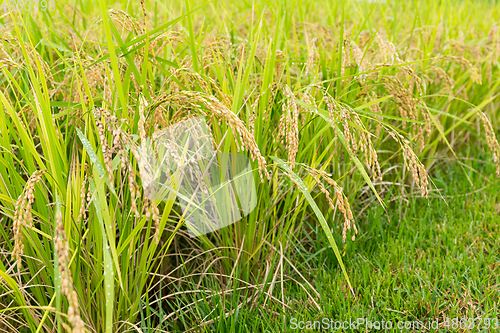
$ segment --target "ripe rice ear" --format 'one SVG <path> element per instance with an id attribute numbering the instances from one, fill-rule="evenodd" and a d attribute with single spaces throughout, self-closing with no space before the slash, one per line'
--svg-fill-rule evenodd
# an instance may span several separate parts
<path id="1" fill-rule="evenodd" d="M 254 138 L 245 126 L 243 121 L 236 115 L 222 102 L 214 96 L 198 92 L 184 91 L 177 94 L 169 96 L 168 99 L 169 100 L 176 104 L 183 105 L 189 104 L 198 112 L 205 116 L 214 116 L 223 121 L 230 127 L 235 136 L 235 144 L 238 151 L 245 149 L 249 151 L 252 161 L 257 160 L 261 182 L 263 182 L 263 176 L 265 175 L 267 179 L 272 178 L 267 170 L 267 162 L 260 152 L 260 150 Z M 205 107 L 209 111 L 208 113 L 201 107 Z"/>
<path id="2" fill-rule="evenodd" d="M 338 122 L 342 123 L 344 132 L 343 133 L 346 140 L 348 150 L 351 154 L 356 153 L 359 147 L 362 153 L 364 153 L 365 163 L 370 169 L 374 178 L 377 179 L 381 179 L 381 172 L 378 160 L 378 154 L 374 148 L 370 133 L 366 131 L 364 126 L 358 114 L 349 106 L 338 102 L 328 94 L 325 94 L 325 98 L 328 108 L 329 114 L 329 118 L 332 123 Z M 352 128 L 351 123 L 356 126 Z"/>
<path id="3" fill-rule="evenodd" d="M 22 228 L 26 226 L 31 227 L 33 226 L 33 220 L 31 210 L 35 199 L 34 192 L 36 183 L 40 182 L 42 176 L 46 172 L 43 170 L 39 170 L 34 172 L 27 182 L 23 194 L 21 194 L 16 202 L 15 207 L 13 223 L 14 239 L 14 246 L 12 252 L 12 260 L 17 260 L 17 266 L 19 270 L 22 268 L 22 262 L 21 257 L 24 252 L 24 246 L 23 241 Z"/>
<path id="4" fill-rule="evenodd" d="M 493 154 L 493 159 L 496 166 L 496 173 L 497 177 L 500 177 L 500 146 L 496 137 L 495 132 L 489 119 L 484 113 L 480 111 L 479 113 L 479 117 L 483 125 L 485 132 L 486 139 L 487 143 Z"/>
<path id="5" fill-rule="evenodd" d="M 69 321 L 73 327 L 71 333 L 84 333 L 85 324 L 81 318 L 79 309 L 78 296 L 73 287 L 73 282 L 71 272 L 69 268 L 70 261 L 69 254 L 69 246 L 66 237 L 62 214 L 59 209 L 56 214 L 56 234 L 54 240 L 55 249 L 58 257 L 59 271 L 61 282 L 61 293 L 66 296 L 68 301 L 68 308 L 67 312 Z"/>
<path id="6" fill-rule="evenodd" d="M 316 47 L 317 42 L 317 38 L 313 38 L 310 43 L 309 45 L 309 49 L 308 60 L 307 58 L 305 73 L 306 75 L 312 72 L 314 63 L 315 63 L 317 56 L 317 49 L 316 51 L 317 45 Z"/>
<path id="7" fill-rule="evenodd" d="M 288 161 L 290 165 L 291 170 L 293 170 L 298 149 L 299 140 L 298 135 L 299 134 L 298 125 L 299 109 L 295 101 L 295 96 L 294 95 L 288 86 L 285 86 L 284 91 L 284 98 L 282 106 L 283 112 L 282 116 L 280 120 L 278 137 L 285 138 L 286 144 L 286 149 L 288 152 Z"/>
<path id="8" fill-rule="evenodd" d="M 405 167 L 411 170 L 413 178 L 415 182 L 420 190 L 421 196 L 428 198 L 428 193 L 429 177 L 424 165 L 420 161 L 417 156 L 414 152 L 409 145 L 409 141 L 407 140 L 398 133 L 391 130 L 388 130 L 389 135 L 396 141 L 398 142 L 401 147 L 403 151 L 403 155 L 404 159 Z"/>
<path id="9" fill-rule="evenodd" d="M 104 162 L 108 174 L 108 178 L 111 184 L 113 184 L 114 180 L 113 174 L 112 163 L 111 150 L 107 141 L 105 127 L 101 119 L 102 113 L 105 113 L 104 109 L 99 108 L 95 108 L 94 111 L 95 120 L 99 138 L 101 145 L 101 149 L 103 154 Z"/>
<path id="10" fill-rule="evenodd" d="M 323 185 L 319 177 L 320 177 L 333 187 L 335 194 L 337 206 L 338 206 L 344 217 L 343 229 L 342 236 L 342 240 L 345 244 L 347 231 L 353 228 L 354 232 L 352 236 L 352 241 L 355 241 L 355 236 L 358 232 L 355 224 L 354 219 L 350 205 L 347 198 L 344 194 L 341 187 L 329 176 L 326 172 L 317 170 L 309 167 L 309 173 L 313 178 L 320 189 L 322 193 L 324 193 L 326 197 L 330 207 L 333 211 L 335 208 L 332 200 L 330 197 L 330 193 Z"/>
<path id="11" fill-rule="evenodd" d="M 87 202 L 86 199 L 86 195 L 87 191 L 86 188 L 87 182 L 87 178 L 85 178 L 82 183 L 82 184 L 80 192 L 80 202 L 81 200 L 80 206 L 79 215 L 76 222 L 78 223 L 80 221 L 85 221 L 87 217 L 86 212 L 87 214 L 86 206 Z"/>

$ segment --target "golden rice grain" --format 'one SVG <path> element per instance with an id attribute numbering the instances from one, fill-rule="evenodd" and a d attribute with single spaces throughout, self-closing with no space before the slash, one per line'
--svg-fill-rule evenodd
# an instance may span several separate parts
<path id="1" fill-rule="evenodd" d="M 370 110 L 370 111 L 377 114 L 383 114 L 381 107 L 380 108 L 380 103 L 375 103 L 369 106 Z M 377 122 L 375 137 L 380 138 L 380 134 L 382 129 L 382 122 L 383 118 L 379 116 L 377 119 L 381 120 Z M 374 102 L 377 100 L 377 96 L 375 92 L 371 90 L 370 97 L 370 102 Z"/>
<path id="2" fill-rule="evenodd" d="M 438 66 L 432 66 L 432 72 L 436 74 L 436 79 L 442 82 L 444 86 L 444 89 L 446 93 L 451 94 L 453 93 L 453 89 L 455 85 L 455 82 L 443 68 Z"/>
<path id="3" fill-rule="evenodd" d="M 317 38 L 313 38 L 310 43 L 309 46 L 309 52 L 306 64 L 305 73 L 306 75 L 312 72 L 312 69 L 316 60 L 317 56 L 317 49 L 316 51 Z"/>
<path id="4" fill-rule="evenodd" d="M 351 50 L 355 62 L 358 67 L 358 70 L 360 73 L 365 71 L 365 67 L 364 63 L 367 63 L 366 59 L 364 59 L 364 55 L 363 52 L 355 42 L 351 40 L 350 43 Z"/>
<path id="5" fill-rule="evenodd" d="M 425 134 L 426 132 L 428 136 L 431 132 L 431 121 L 426 104 L 414 97 L 411 88 L 406 89 L 404 85 L 397 77 L 384 77 L 382 81 L 383 85 L 386 89 L 394 97 L 397 104 L 400 115 L 403 118 L 415 121 L 419 121 L 419 115 L 423 118 L 424 125 L 414 123 L 412 131 L 414 138 L 419 144 L 420 151 L 424 149 L 426 135 Z M 403 128 L 405 128 L 407 121 L 403 121 Z"/>
<path id="6" fill-rule="evenodd" d="M 421 196 L 428 198 L 428 193 L 429 177 L 424 165 L 420 161 L 414 152 L 409 145 L 409 141 L 399 134 L 391 130 L 388 130 L 389 135 L 397 142 L 399 143 L 403 151 L 404 162 L 406 168 L 411 170 L 413 178 L 417 186 L 420 190 Z"/>
<path id="7" fill-rule="evenodd" d="M 34 193 L 35 185 L 41 181 L 41 177 L 47 171 L 39 170 L 34 172 L 27 182 L 24 189 L 23 194 L 21 194 L 16 202 L 15 207 L 13 223 L 14 239 L 14 245 L 12 253 L 12 260 L 16 260 L 18 269 L 22 269 L 22 262 L 21 257 L 24 252 L 22 229 L 24 226 L 31 227 L 33 226 L 33 220 L 31 211 L 35 198 Z"/>
<path id="8" fill-rule="evenodd" d="M 263 175 L 270 180 L 270 175 L 267 169 L 267 164 L 264 157 L 262 156 L 254 138 L 245 126 L 242 120 L 236 115 L 223 103 L 214 96 L 192 91 L 184 91 L 180 93 L 168 96 L 168 100 L 180 105 L 190 104 L 199 113 L 205 116 L 214 116 L 223 121 L 230 127 L 236 137 L 235 144 L 238 151 L 244 148 L 248 150 L 253 161 L 257 160 L 259 168 L 259 174 L 263 183 Z M 209 110 L 209 114 L 201 108 L 204 107 Z"/>
<path id="9" fill-rule="evenodd" d="M 59 210 L 56 214 L 56 234 L 54 238 L 54 244 L 58 257 L 59 270 L 61 285 L 61 293 L 66 296 L 68 301 L 68 319 L 73 327 L 72 333 L 84 333 L 84 323 L 80 316 L 78 297 L 77 293 L 73 288 L 73 284 L 71 272 L 69 266 L 70 262 L 69 253 L 69 246 L 66 237 L 62 214 Z"/>
<path id="10" fill-rule="evenodd" d="M 98 132 L 99 139 L 101 144 L 101 148 L 104 160 L 104 162 L 108 175 L 108 179 L 112 185 L 114 181 L 112 162 L 111 150 L 107 141 L 105 128 L 103 122 L 101 121 L 101 117 L 105 110 L 101 108 L 94 108 L 94 113 L 96 125 Z"/>
<path id="11" fill-rule="evenodd" d="M 310 89 L 308 89 L 304 92 L 303 97 L 303 101 L 308 105 L 313 107 L 313 109 L 311 111 L 309 108 L 305 107 L 304 106 L 303 110 L 306 114 L 308 112 L 317 113 L 318 111 L 318 107 L 315 99 L 312 95 Z"/>
<path id="12" fill-rule="evenodd" d="M 86 214 L 86 206 L 87 202 L 86 197 L 87 191 L 86 187 L 87 183 L 87 178 L 84 178 L 81 188 L 80 193 L 80 206 L 79 215 L 76 222 L 78 223 L 80 221 L 85 221 L 87 217 Z"/>
<path id="13" fill-rule="evenodd" d="M 341 71 L 340 76 L 344 76 L 345 74 L 345 69 L 349 67 L 351 64 L 350 51 L 349 53 L 350 47 L 348 39 L 345 39 L 343 44 L 342 47 L 342 58 Z"/>
<path id="14" fill-rule="evenodd" d="M 107 104 L 110 108 L 113 104 L 111 103 L 113 102 L 112 98 L 111 87 L 110 85 L 108 76 L 105 76 L 104 79 L 103 99 Z"/>
<path id="15" fill-rule="evenodd" d="M 254 102 L 251 106 L 250 108 L 251 112 L 248 122 L 249 131 L 255 139 L 255 125 L 256 115 L 258 111 L 258 107 L 260 100 L 261 96 L 260 96 L 256 98 Z"/>
<path id="16" fill-rule="evenodd" d="M 357 153 L 358 147 L 364 155 L 366 164 L 370 169 L 374 178 L 377 179 L 381 179 L 381 175 L 380 166 L 378 160 L 378 154 L 374 148 L 370 133 L 366 130 L 358 114 L 350 107 L 338 102 L 326 93 L 325 98 L 329 112 L 329 118 L 332 123 L 340 122 L 343 127 L 343 133 L 348 151 L 352 154 Z M 351 123 L 357 127 L 351 128 Z M 335 126 L 335 131 L 337 131 L 337 126 Z"/>
<path id="17" fill-rule="evenodd" d="M 500 177 L 500 146 L 498 142 L 496 137 L 495 132 L 489 119 L 483 112 L 479 111 L 479 117 L 483 125 L 485 132 L 487 143 L 493 154 L 493 160 L 496 166 L 496 173 L 497 177 Z"/>
<path id="18" fill-rule="evenodd" d="M 392 65 L 396 63 L 400 63 L 401 61 L 397 52 L 396 48 L 392 42 L 391 42 L 385 37 L 380 33 L 378 33 L 375 37 L 375 41 L 379 47 L 381 51 L 380 54 L 383 58 L 383 62 L 387 63 L 387 62 Z"/>
<path id="19" fill-rule="evenodd" d="M 282 105 L 283 112 L 279 127 L 279 131 L 278 136 L 283 138 L 284 136 L 286 143 L 286 149 L 288 152 L 288 161 L 292 171 L 295 165 L 295 161 L 298 150 L 299 139 L 298 138 L 299 131 L 298 127 L 299 109 L 295 101 L 295 96 L 292 92 L 288 86 L 285 86 L 283 94 L 285 98 Z"/>
<path id="20" fill-rule="evenodd" d="M 48 64 L 38 52 L 31 47 L 31 45 L 12 36 L 10 32 L 4 32 L 0 38 L 5 43 L 0 43 L 0 63 L 3 66 L 8 66 L 9 69 L 22 68 L 25 66 L 30 66 L 33 68 L 37 68 L 40 66 L 47 82 L 52 85 L 54 84 L 54 79 L 52 73 Z M 23 49 L 25 50 L 28 56 L 27 58 L 24 56 Z"/>
<path id="21" fill-rule="evenodd" d="M 343 237 L 342 241 L 345 243 L 346 239 L 346 235 L 347 231 L 353 228 L 354 232 L 352 238 L 353 242 L 355 240 L 355 236 L 358 232 L 355 224 L 354 219 L 350 205 L 347 198 L 344 194 L 340 186 L 325 172 L 310 168 L 309 173 L 313 178 L 321 190 L 325 195 L 331 209 L 334 209 L 333 202 L 330 197 L 329 192 L 322 184 L 319 178 L 320 177 L 324 180 L 330 185 L 334 188 L 336 200 L 338 206 L 344 217 L 343 232 Z"/>
<path id="22" fill-rule="evenodd" d="M 444 55 L 433 58 L 433 62 L 445 61 L 449 61 L 454 62 L 459 64 L 464 68 L 470 69 L 469 70 L 471 74 L 470 77 L 471 81 L 477 84 L 482 84 L 482 78 L 476 67 L 472 65 L 470 61 L 466 59 L 463 56 L 445 55 Z"/>
<path id="23" fill-rule="evenodd" d="M 280 81 L 283 74 L 283 70 L 285 66 L 286 57 L 284 53 L 280 50 L 276 50 L 275 57 L 275 72 L 277 75 L 276 80 L 279 81 Z"/>
<path id="24" fill-rule="evenodd" d="M 137 35 L 138 34 L 142 34 L 143 32 L 142 27 L 141 27 L 139 22 L 133 17 L 124 11 L 120 10 L 110 9 L 108 12 L 113 21 L 118 22 L 125 30 L 130 31 L 135 31 Z"/>

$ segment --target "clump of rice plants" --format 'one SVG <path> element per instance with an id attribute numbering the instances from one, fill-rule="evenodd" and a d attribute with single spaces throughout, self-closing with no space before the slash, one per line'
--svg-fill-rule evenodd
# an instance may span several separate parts
<path id="1" fill-rule="evenodd" d="M 373 204 L 383 207 L 397 195 L 404 205 L 406 198 L 439 196 L 432 180 L 433 167 L 441 158 L 456 158 L 456 152 L 477 145 L 487 150 L 498 176 L 500 168 L 500 147 L 497 141 L 500 39 L 497 3 L 465 1 L 456 4 L 420 0 L 415 6 L 394 1 L 375 3 L 367 1 L 283 1 L 275 2 L 187 1 L 167 4 L 155 1 L 127 2 L 58 1 L 46 11 L 39 5 L 21 10 L 6 10 L 0 17 L 0 209 L 1 213 L 0 328 L 12 332 L 112 332 L 168 330 L 217 330 L 217 324 L 245 309 L 269 310 L 268 303 L 280 310 L 276 320 L 290 308 L 283 283 L 291 281 L 307 293 L 309 305 L 321 313 L 318 290 L 287 258 L 294 236 L 303 235 L 304 225 L 319 225 L 339 263 L 347 296 L 357 298 L 341 254 L 363 231 L 356 217 Z M 153 168 L 141 159 L 139 146 L 168 127 L 201 116 L 209 127 L 211 148 L 219 154 L 243 154 L 249 158 L 256 191 L 255 208 L 233 224 L 194 238 L 189 236 L 187 218 L 175 188 L 158 201 L 146 192 Z"/>

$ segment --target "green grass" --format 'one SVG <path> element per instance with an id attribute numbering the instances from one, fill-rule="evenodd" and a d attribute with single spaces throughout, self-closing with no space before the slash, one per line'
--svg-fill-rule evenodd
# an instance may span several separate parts
<path id="1" fill-rule="evenodd" d="M 326 250 L 315 256 L 325 245 L 324 240 L 319 242 L 311 254 L 298 251 L 296 258 L 312 259 L 302 269 L 310 273 L 320 290 L 325 311 L 332 318 L 366 318 L 373 321 L 379 320 L 404 321 L 438 319 L 444 324 L 446 318 L 499 318 L 500 292 L 500 240 L 498 236 L 500 212 L 498 207 L 500 182 L 496 178 L 482 176 L 488 168 L 478 165 L 480 174 L 470 173 L 474 186 L 470 186 L 457 165 L 439 167 L 433 179 L 442 190 L 444 200 L 436 196 L 428 201 L 411 199 L 408 205 L 402 200 L 390 205 L 392 213 L 386 215 L 380 214 L 380 210 L 370 209 L 363 216 L 361 227 L 363 236 L 347 247 L 344 256 L 352 282 L 356 287 L 357 300 L 347 296 L 343 285 L 338 283 L 340 275 L 334 272 L 337 262 Z M 397 208 L 401 205 L 406 215 L 400 215 Z M 305 318 L 315 318 L 308 313 Z"/>

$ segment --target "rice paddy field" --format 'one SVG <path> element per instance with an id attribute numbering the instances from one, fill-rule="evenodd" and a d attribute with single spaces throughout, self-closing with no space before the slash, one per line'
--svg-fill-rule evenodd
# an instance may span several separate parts
<path id="1" fill-rule="evenodd" d="M 380 331 L 413 332 L 500 332 L 500 76 L 500 2 L 483 0 L 346 0 L 212 1 L 6 0 L 0 6 L 0 332 L 87 332 L 369 332 Z"/>

